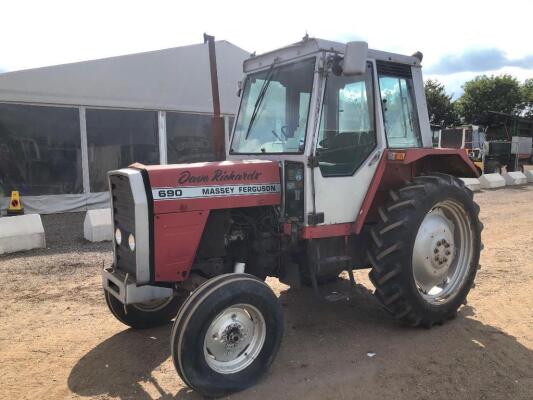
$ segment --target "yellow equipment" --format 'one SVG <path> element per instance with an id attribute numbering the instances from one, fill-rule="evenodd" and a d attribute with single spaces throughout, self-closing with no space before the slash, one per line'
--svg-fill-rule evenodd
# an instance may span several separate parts
<path id="1" fill-rule="evenodd" d="M 24 209 L 23 207 L 20 199 L 20 195 L 18 191 L 12 191 L 11 194 L 11 198 L 7 212 L 7 215 L 10 216 L 16 215 L 20 215 L 24 214 Z"/>

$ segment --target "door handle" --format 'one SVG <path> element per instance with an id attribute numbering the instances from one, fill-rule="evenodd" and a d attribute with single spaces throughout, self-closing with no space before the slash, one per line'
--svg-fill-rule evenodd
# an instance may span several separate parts
<path id="1" fill-rule="evenodd" d="M 380 159 L 381 153 L 381 151 L 377 151 L 374 155 L 370 160 L 367 165 L 370 167 L 371 166 Z"/>

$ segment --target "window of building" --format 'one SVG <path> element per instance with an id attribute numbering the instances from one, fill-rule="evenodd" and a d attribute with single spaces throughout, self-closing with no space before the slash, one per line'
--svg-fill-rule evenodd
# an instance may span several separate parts
<path id="1" fill-rule="evenodd" d="M 399 148 L 420 147 L 421 143 L 420 132 L 413 85 L 410 67 L 411 66 L 391 63 L 378 63 L 378 72 L 385 129 L 389 148 Z"/>
<path id="2" fill-rule="evenodd" d="M 205 161 L 214 161 L 214 156 L 212 134 L 212 117 L 208 115 L 171 112 L 166 112 L 166 119 L 167 141 L 167 159 L 169 164 L 178 163 L 185 163 Z"/>
<path id="3" fill-rule="evenodd" d="M 328 77 L 324 98 L 317 149 L 317 155 L 319 166 L 323 176 L 345 176 L 352 175 L 368 156 L 376 146 L 376 136 L 374 124 L 374 107 L 371 65 L 364 76 L 349 77 L 332 75 Z"/>
<path id="4" fill-rule="evenodd" d="M 107 176 L 108 171 L 126 167 L 135 162 L 146 164 L 159 164 L 159 155 L 157 117 L 157 112 L 146 111 L 112 110 L 104 109 L 87 109 L 86 114 L 90 185 L 91 192 L 108 191 Z"/>
<path id="5" fill-rule="evenodd" d="M 83 193 L 81 157 L 79 111 L 77 108 L 35 106 L 0 103 L 0 196 L 8 196 L 12 190 L 18 190 L 23 195 L 40 195 L 78 193 Z"/>

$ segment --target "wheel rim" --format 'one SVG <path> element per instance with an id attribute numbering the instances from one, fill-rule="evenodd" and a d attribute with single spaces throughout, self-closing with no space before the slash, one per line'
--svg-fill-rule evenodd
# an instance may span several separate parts
<path id="1" fill-rule="evenodd" d="M 172 295 L 171 297 L 166 298 L 162 299 L 157 299 L 141 303 L 138 303 L 132 304 L 132 307 L 139 310 L 139 311 L 148 312 L 155 312 L 160 310 L 166 307 L 173 299 Z"/>
<path id="2" fill-rule="evenodd" d="M 451 300 L 461 288 L 469 272 L 473 255 L 473 240 L 474 236 L 470 218 L 462 205 L 452 200 L 446 200 L 435 205 L 426 215 L 419 228 L 414 244 L 412 262 L 414 279 L 420 293 L 425 300 L 433 304 L 442 304 Z"/>
<path id="3" fill-rule="evenodd" d="M 210 368 L 222 374 L 232 374 L 243 370 L 251 364 L 261 351 L 266 337 L 266 324 L 261 312 L 254 306 L 247 304 L 238 304 L 225 309 L 213 320 L 208 329 L 204 341 L 204 353 L 205 359 Z"/>

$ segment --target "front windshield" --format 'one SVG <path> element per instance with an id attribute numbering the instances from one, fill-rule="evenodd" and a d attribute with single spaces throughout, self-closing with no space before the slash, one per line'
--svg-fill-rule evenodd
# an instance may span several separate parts
<path id="1" fill-rule="evenodd" d="M 304 149 L 307 124 L 314 74 L 315 58 L 302 61 L 278 67 L 272 67 L 268 69 L 248 76 L 245 84 L 240 112 L 237 120 L 230 153 L 256 154 L 265 153 L 301 153 Z"/>

